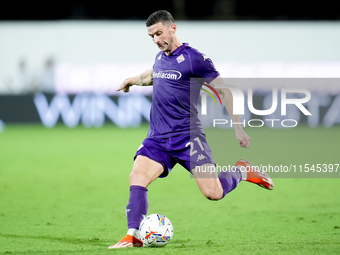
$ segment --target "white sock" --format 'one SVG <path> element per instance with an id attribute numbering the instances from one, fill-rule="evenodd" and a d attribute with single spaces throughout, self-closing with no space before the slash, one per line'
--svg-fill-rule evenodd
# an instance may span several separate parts
<path id="1" fill-rule="evenodd" d="M 133 236 L 138 239 L 140 239 L 139 230 L 137 229 L 132 228 L 128 229 L 128 230 L 127 234 Z"/>
<path id="2" fill-rule="evenodd" d="M 247 169 L 245 167 L 241 166 L 242 167 L 238 167 L 236 168 L 240 171 L 242 176 L 242 180 L 246 180 L 247 178 Z"/>

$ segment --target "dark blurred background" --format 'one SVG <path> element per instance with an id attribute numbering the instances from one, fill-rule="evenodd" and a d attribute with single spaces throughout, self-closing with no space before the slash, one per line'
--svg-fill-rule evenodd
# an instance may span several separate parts
<path id="1" fill-rule="evenodd" d="M 126 1 L 106 1 L 108 0 L 84 1 L 71 0 L 69 1 L 43 1 L 32 0 L 28 1 L 10 1 L 2 2 L 0 6 L 0 20 L 98 20 L 145 20 L 151 12 L 161 9 L 165 9 L 171 12 L 176 20 L 340 20 L 340 0 L 309 1 L 303 0 L 237 0 L 213 0 L 201 2 L 194 0 L 171 0 L 166 2 L 157 0 L 143 1 L 134 0 Z"/>

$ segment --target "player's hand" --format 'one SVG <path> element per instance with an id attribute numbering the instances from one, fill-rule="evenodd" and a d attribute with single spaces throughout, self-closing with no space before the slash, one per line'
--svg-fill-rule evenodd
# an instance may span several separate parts
<path id="1" fill-rule="evenodd" d="M 239 145 L 244 148 L 249 148 L 250 146 L 250 142 L 251 138 L 241 129 L 237 129 L 236 132 L 236 137 L 239 142 Z"/>
<path id="2" fill-rule="evenodd" d="M 133 85 L 130 83 L 130 79 L 129 78 L 125 79 L 123 83 L 122 83 L 118 89 L 115 90 L 118 91 L 122 90 L 126 93 L 130 91 L 130 87 Z"/>

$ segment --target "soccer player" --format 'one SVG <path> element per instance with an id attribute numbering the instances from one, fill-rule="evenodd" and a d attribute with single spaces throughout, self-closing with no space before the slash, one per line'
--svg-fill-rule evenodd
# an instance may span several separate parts
<path id="1" fill-rule="evenodd" d="M 143 245 L 139 236 L 139 224 L 147 214 L 148 208 L 148 185 L 159 177 L 166 177 L 174 166 L 178 163 L 188 170 L 194 177 L 199 189 L 205 197 L 211 200 L 220 200 L 228 193 L 237 187 L 241 180 L 249 181 L 269 190 L 273 189 L 274 185 L 270 177 L 258 169 L 254 169 L 248 161 L 240 160 L 236 163 L 234 171 L 223 171 L 218 174 L 214 171 L 205 171 L 206 168 L 215 166 L 210 147 L 207 143 L 203 129 L 197 115 L 197 106 L 202 82 L 198 82 L 200 78 L 213 87 L 217 84 L 223 84 L 223 80 L 210 59 L 186 43 L 181 43 L 176 34 L 177 27 L 171 14 L 163 10 L 152 13 L 146 21 L 148 34 L 161 51 L 156 56 L 153 68 L 139 75 L 126 79 L 116 91 L 130 92 L 130 87 L 134 85 L 147 86 L 153 85 L 153 98 L 150 115 L 150 125 L 147 137 L 137 151 L 134 160 L 133 169 L 129 176 L 130 184 L 130 195 L 126 210 L 128 229 L 126 236 L 108 249 L 131 247 L 139 247 Z M 234 123 L 239 123 L 239 117 L 233 114 L 232 93 L 227 89 L 216 89 L 223 100 L 224 104 Z M 250 138 L 243 130 L 241 124 L 235 124 L 235 132 L 240 146 L 246 148 L 250 147 Z"/>

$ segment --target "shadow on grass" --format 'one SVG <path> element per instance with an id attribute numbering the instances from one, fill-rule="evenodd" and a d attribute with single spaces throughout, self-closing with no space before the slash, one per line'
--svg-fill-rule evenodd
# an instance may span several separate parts
<path id="1" fill-rule="evenodd" d="M 107 246 L 107 243 L 95 238 L 91 239 L 92 240 L 81 238 L 58 237 L 48 236 L 32 236 L 26 235 L 8 234 L 4 234 L 0 233 L 0 237 L 10 238 L 17 239 L 25 239 L 44 240 L 56 242 L 60 242 L 66 244 L 72 244 L 76 246 L 74 249 L 64 250 L 53 250 L 53 246 L 48 252 L 50 254 L 55 254 L 53 253 L 59 254 L 80 253 L 89 252 L 93 252 L 106 250 Z M 45 253 L 48 251 L 36 251 L 32 250 L 22 251 L 9 251 L 4 250 L 3 253 L 6 254 L 19 254 Z M 89 248 L 83 248 L 84 244 L 88 247 L 94 246 L 97 247 L 93 249 Z"/>
<path id="2" fill-rule="evenodd" d="M 194 243 L 188 239 L 184 240 L 180 240 L 176 239 L 177 240 L 173 240 L 170 242 L 171 244 L 172 245 L 167 247 L 171 248 L 169 247 L 178 249 L 185 248 L 194 248 L 196 247 Z"/>
<path id="3" fill-rule="evenodd" d="M 97 254 L 101 254 L 103 253 L 102 249 L 89 249 L 77 250 L 72 249 L 68 250 L 58 250 L 40 251 L 31 250 L 23 251 L 17 251 L 12 252 L 10 251 L 6 251 L 2 254 L 76 254 L 80 253 Z"/>
<path id="4" fill-rule="evenodd" d="M 56 241 L 65 243 L 70 244 L 90 244 L 96 246 L 103 246 L 107 245 L 102 242 L 99 242 L 99 240 L 94 239 L 94 241 L 89 241 L 89 239 L 86 239 L 82 238 L 83 239 L 77 238 L 62 237 L 44 236 L 32 236 L 26 235 L 8 234 L 4 234 L 0 233 L 0 237 L 15 238 L 22 239 L 26 238 L 31 239 L 36 239 L 45 240 Z"/>
<path id="5" fill-rule="evenodd" d="M 81 238 L 83 239 L 75 238 L 64 237 L 42 236 L 19 235 L 15 234 L 4 234 L 0 233 L 0 237 L 10 238 L 17 239 L 26 239 L 43 240 L 57 242 L 62 242 L 60 243 L 75 245 L 75 248 L 71 248 L 63 250 L 55 249 L 51 245 L 50 250 L 36 250 L 16 251 L 15 250 L 9 251 L 3 250 L 0 254 L 47 254 L 73 254 L 80 253 L 101 254 L 112 250 L 107 249 L 108 245 L 106 241 L 101 240 L 101 241 L 95 238 L 91 239 L 92 240 Z M 170 245 L 166 245 L 165 247 L 144 247 L 142 251 L 147 251 L 147 249 L 154 251 L 161 249 L 165 251 L 169 249 L 188 249 L 195 248 L 195 245 L 189 240 L 172 240 Z M 139 248 L 130 248 L 126 250 L 131 251 L 135 249 L 141 249 Z"/>

